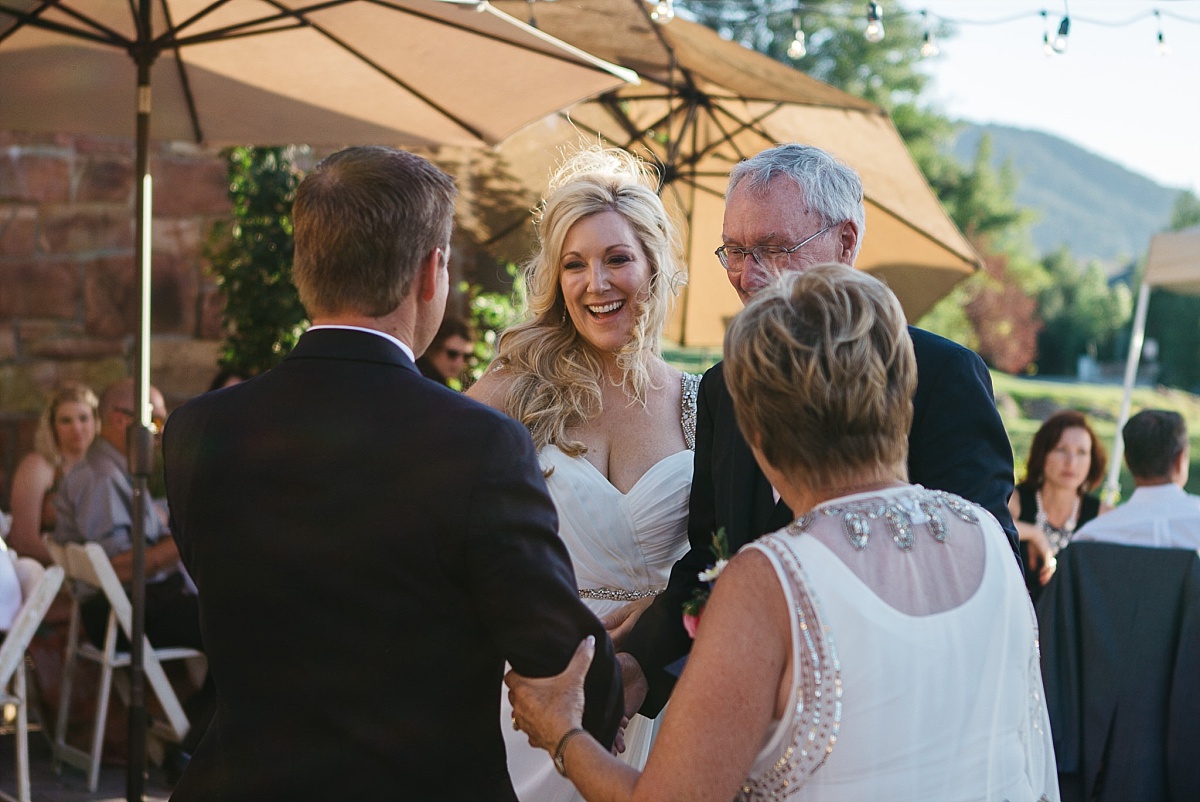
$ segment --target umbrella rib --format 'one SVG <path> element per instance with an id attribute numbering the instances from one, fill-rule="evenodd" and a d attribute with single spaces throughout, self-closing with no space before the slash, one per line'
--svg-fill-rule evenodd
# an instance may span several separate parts
<path id="1" fill-rule="evenodd" d="M 194 141 L 198 143 L 202 141 L 203 137 L 196 105 L 187 70 L 179 46 L 171 47 L 180 81 L 181 88 L 193 130 Z M 160 0 L 161 9 L 169 30 L 173 28 L 170 12 L 167 0 Z"/>
<path id="2" fill-rule="evenodd" d="M 130 40 L 99 22 L 54 0 L 49 0 L 31 12 L 22 11 L 0 3 L 0 14 L 8 14 L 17 20 L 18 24 L 0 36 L 1 43 L 23 26 L 35 27 L 60 33 L 73 37 L 124 48 L 131 44 Z M 41 18 L 40 14 L 51 6 L 87 25 L 90 28 L 80 28 Z"/>
<path id="3" fill-rule="evenodd" d="M 299 9 L 285 10 L 280 13 L 267 15 L 210 30 L 197 35 L 178 37 L 178 33 L 185 30 L 213 12 L 228 4 L 229 0 L 216 0 L 209 5 L 172 29 L 160 43 L 164 47 L 184 46 L 215 41 L 294 29 L 300 27 L 307 27 L 311 24 L 302 16 L 308 13 L 342 5 L 355 0 L 328 0 Z M 286 21 L 288 24 L 269 28 L 265 26 Z"/>

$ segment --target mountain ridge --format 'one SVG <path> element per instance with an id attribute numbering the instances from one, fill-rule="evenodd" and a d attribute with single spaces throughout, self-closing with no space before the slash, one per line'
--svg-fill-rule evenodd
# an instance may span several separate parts
<path id="1" fill-rule="evenodd" d="M 965 166 L 973 162 L 982 136 L 989 135 L 992 146 L 991 164 L 997 168 L 1008 160 L 1017 180 L 1016 203 L 1038 215 L 1030 227 L 1030 236 L 1039 254 L 1046 254 L 1065 244 L 1075 258 L 1085 262 L 1095 258 L 1115 268 L 1143 255 L 1151 236 L 1167 226 L 1179 189 L 1166 187 L 1119 164 L 1051 133 L 992 123 L 961 121 L 962 129 L 946 150 Z"/>

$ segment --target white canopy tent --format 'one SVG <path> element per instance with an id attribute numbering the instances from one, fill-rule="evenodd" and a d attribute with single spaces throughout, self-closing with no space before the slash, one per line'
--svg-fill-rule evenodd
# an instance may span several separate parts
<path id="1" fill-rule="evenodd" d="M 1104 491 L 1105 500 L 1113 504 L 1120 490 L 1118 481 L 1124 448 L 1122 430 L 1129 417 L 1131 395 L 1143 345 L 1150 288 L 1157 287 L 1174 292 L 1200 296 L 1200 225 L 1179 231 L 1159 233 L 1152 238 L 1137 301 L 1124 380 L 1123 396 Z"/>

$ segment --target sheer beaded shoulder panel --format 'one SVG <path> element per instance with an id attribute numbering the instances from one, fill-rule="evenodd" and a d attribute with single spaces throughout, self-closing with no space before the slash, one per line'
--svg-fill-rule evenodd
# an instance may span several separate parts
<path id="1" fill-rule="evenodd" d="M 786 730 L 777 757 L 765 772 L 748 777 L 734 802 L 756 802 L 788 799 L 798 793 L 805 782 L 825 761 L 834 748 L 839 734 L 842 714 L 841 667 L 833 637 L 826 623 L 818 600 L 808 591 L 811 584 L 803 567 L 793 552 L 773 534 L 759 539 L 752 547 L 763 549 L 782 570 L 781 580 L 788 582 L 796 619 L 799 643 L 792 645 L 795 664 L 794 675 L 798 684 L 795 707 L 779 725 Z"/>
<path id="2" fill-rule="evenodd" d="M 687 449 L 694 451 L 696 434 L 698 390 L 701 376 L 684 372 L 682 378 L 681 422 Z"/>

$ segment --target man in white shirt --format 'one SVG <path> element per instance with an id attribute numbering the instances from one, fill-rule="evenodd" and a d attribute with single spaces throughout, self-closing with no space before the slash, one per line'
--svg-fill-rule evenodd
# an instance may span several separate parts
<path id="1" fill-rule="evenodd" d="M 1186 493 L 1183 488 L 1189 477 L 1189 442 L 1185 422 L 1179 413 L 1162 410 L 1145 410 L 1130 418 L 1123 430 L 1126 462 L 1134 478 L 1136 489 L 1128 501 L 1114 510 L 1091 521 L 1076 533 L 1074 540 L 1103 542 L 1147 547 L 1200 549 L 1200 497 Z"/>

